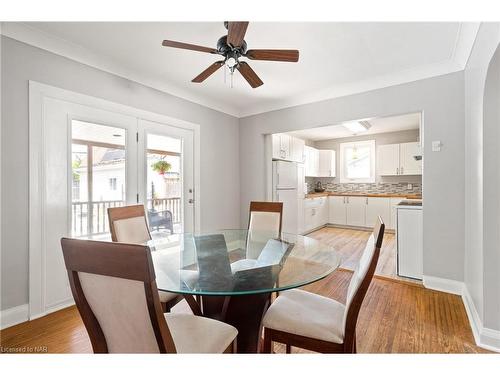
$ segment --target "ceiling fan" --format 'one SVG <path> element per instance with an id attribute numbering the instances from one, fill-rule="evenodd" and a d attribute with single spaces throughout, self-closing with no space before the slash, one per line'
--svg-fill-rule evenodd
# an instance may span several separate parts
<path id="1" fill-rule="evenodd" d="M 237 69 L 253 89 L 264 84 L 246 61 L 240 61 L 240 57 L 245 57 L 251 60 L 260 60 L 290 62 L 297 62 L 299 58 L 299 50 L 254 49 L 247 50 L 247 44 L 244 38 L 249 22 L 226 22 L 223 23 L 229 33 L 221 37 L 217 42 L 217 48 L 213 48 L 168 40 L 162 42 L 162 46 L 184 49 L 220 55 L 225 59 L 215 62 L 192 80 L 192 82 L 201 83 L 223 66 L 227 66 L 231 74 Z"/>

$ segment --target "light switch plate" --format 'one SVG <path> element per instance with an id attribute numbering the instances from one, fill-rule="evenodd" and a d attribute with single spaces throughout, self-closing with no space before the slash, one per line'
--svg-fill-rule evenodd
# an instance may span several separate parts
<path id="1" fill-rule="evenodd" d="M 441 147 L 442 145 L 441 141 L 432 141 L 432 150 L 433 152 L 437 152 L 441 151 Z"/>
<path id="2" fill-rule="evenodd" d="M 413 187 L 411 183 L 408 183 L 407 185 L 407 189 L 410 190 L 412 190 Z"/>

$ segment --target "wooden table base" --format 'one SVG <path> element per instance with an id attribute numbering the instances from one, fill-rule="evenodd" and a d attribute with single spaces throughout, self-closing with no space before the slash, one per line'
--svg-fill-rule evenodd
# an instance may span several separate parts
<path id="1" fill-rule="evenodd" d="M 256 294 L 236 296 L 220 297 L 203 296 L 201 299 L 203 315 L 212 318 L 223 321 L 233 326 L 238 330 L 237 343 L 237 353 L 259 353 L 261 344 L 262 319 L 269 305 L 271 294 L 269 293 Z"/>

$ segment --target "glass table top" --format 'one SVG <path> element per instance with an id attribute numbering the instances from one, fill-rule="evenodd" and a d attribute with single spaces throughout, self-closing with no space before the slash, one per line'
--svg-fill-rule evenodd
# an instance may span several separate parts
<path id="1" fill-rule="evenodd" d="M 277 238 L 267 231 L 229 230 L 222 230 L 196 234 L 187 233 L 170 235 L 162 234 L 155 235 L 147 244 L 151 251 L 156 277 L 157 286 L 159 290 L 183 294 L 206 295 L 240 295 L 270 292 L 299 287 L 320 280 L 334 271 L 340 264 L 340 255 L 331 247 L 314 239 L 299 235 L 283 233 Z"/>

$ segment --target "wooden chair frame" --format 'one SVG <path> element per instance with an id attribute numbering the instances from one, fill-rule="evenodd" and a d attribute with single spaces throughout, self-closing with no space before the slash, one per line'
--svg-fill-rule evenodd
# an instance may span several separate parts
<path id="1" fill-rule="evenodd" d="M 108 213 L 109 225 L 111 236 L 113 242 L 118 242 L 114 225 L 115 221 L 127 219 L 137 217 L 143 217 L 146 227 L 148 231 L 149 239 L 152 239 L 151 234 L 149 230 L 149 226 L 147 221 L 145 207 L 142 205 L 130 205 L 132 206 L 116 207 L 108 208 Z M 171 308 L 184 298 L 180 295 L 179 296 L 167 302 L 161 302 L 161 305 L 164 312 L 170 312 Z"/>
<path id="2" fill-rule="evenodd" d="M 282 226 L 283 206 L 283 202 L 266 202 L 252 201 L 250 203 L 249 214 L 248 229 L 250 229 L 250 224 L 251 216 L 252 212 L 275 212 L 280 214 L 279 233 L 281 235 Z"/>
<path id="3" fill-rule="evenodd" d="M 109 225 L 111 236 L 113 242 L 118 242 L 114 225 L 115 221 L 127 219 L 137 217 L 143 217 L 145 222 L 146 228 L 148 229 L 149 239 L 151 239 L 151 235 L 150 233 L 145 211 L 145 207 L 142 205 L 130 205 L 132 206 L 116 207 L 108 208 L 108 213 Z"/>
<path id="4" fill-rule="evenodd" d="M 83 272 L 144 282 L 144 288 L 149 315 L 160 353 L 176 353 L 176 348 L 161 307 L 157 290 L 156 279 L 150 252 L 146 246 L 131 244 L 93 241 L 62 238 L 61 243 L 65 262 L 74 299 L 90 338 L 94 353 L 108 353 L 107 342 L 101 327 L 86 298 L 79 279 L 78 272 Z M 225 349 L 225 353 L 231 353 L 235 351 L 236 339 Z"/>
<path id="5" fill-rule="evenodd" d="M 344 332 L 344 338 L 343 343 L 339 344 L 299 335 L 271 329 L 264 327 L 264 334 L 263 353 L 272 353 L 272 342 L 279 342 L 286 345 L 286 352 L 290 353 L 292 346 L 323 353 L 356 353 L 356 325 L 362 303 L 369 287 L 375 271 L 380 253 L 385 229 L 385 225 L 380 217 L 378 217 L 373 231 L 373 235 L 375 239 L 374 249 L 374 253 L 367 272 L 353 298 L 348 308 Z"/>

